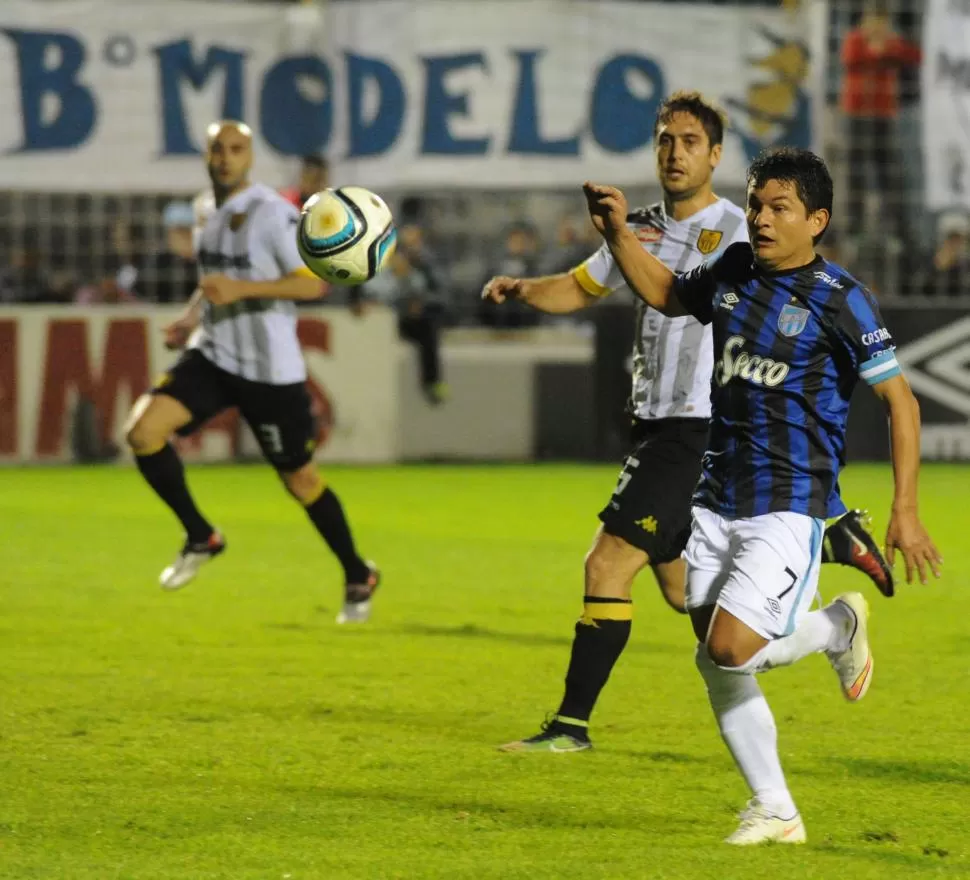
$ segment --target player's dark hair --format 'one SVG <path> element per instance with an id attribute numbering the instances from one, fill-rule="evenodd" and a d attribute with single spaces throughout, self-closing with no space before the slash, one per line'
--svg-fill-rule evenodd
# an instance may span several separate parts
<path id="1" fill-rule="evenodd" d="M 827 210 L 831 222 L 833 206 L 833 181 L 824 160 L 809 150 L 787 147 L 765 150 L 749 166 L 747 174 L 747 185 L 756 188 L 762 187 L 771 179 L 791 184 L 809 215 L 819 210 Z M 826 229 L 814 238 L 815 244 L 822 239 Z"/>
<path id="2" fill-rule="evenodd" d="M 305 168 L 312 168 L 327 171 L 329 170 L 329 164 L 327 159 L 323 156 L 319 154 L 312 154 L 302 157 L 302 163 Z"/>
<path id="3" fill-rule="evenodd" d="M 687 113 L 693 116 L 700 122 L 708 137 L 710 148 L 722 144 L 727 118 L 725 112 L 697 91 L 680 90 L 669 95 L 659 106 L 655 122 L 653 135 L 655 139 L 662 125 L 668 124 L 675 113 Z"/>

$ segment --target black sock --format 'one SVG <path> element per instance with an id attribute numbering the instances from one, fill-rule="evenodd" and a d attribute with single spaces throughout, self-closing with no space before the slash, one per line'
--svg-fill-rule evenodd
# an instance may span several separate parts
<path id="1" fill-rule="evenodd" d="M 346 582 L 352 584 L 366 583 L 371 571 L 357 553 L 342 506 L 337 496 L 327 487 L 320 497 L 305 508 L 310 519 L 344 568 Z"/>
<path id="2" fill-rule="evenodd" d="M 136 455 L 135 459 L 139 470 L 150 486 L 166 505 L 173 511 L 185 529 L 190 543 L 205 543 L 215 530 L 197 509 L 186 483 L 184 469 L 180 458 L 171 444 L 166 444 L 160 451 L 146 455 Z"/>
<path id="3" fill-rule="evenodd" d="M 577 623 L 569 667 L 567 672 L 565 694 L 554 723 L 560 728 L 574 735 L 585 737 L 589 718 L 600 693 L 629 638 L 632 624 L 632 600 L 588 597 L 584 598 L 584 615 Z"/>

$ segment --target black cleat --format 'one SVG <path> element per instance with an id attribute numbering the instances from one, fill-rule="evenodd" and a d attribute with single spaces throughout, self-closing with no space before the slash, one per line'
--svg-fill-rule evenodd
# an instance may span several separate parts
<path id="1" fill-rule="evenodd" d="M 870 522 L 867 512 L 862 510 L 850 510 L 826 529 L 823 542 L 822 558 L 824 563 L 837 563 L 855 568 L 869 577 L 881 593 L 887 597 L 892 597 L 895 591 L 892 571 L 875 540 L 866 528 Z"/>

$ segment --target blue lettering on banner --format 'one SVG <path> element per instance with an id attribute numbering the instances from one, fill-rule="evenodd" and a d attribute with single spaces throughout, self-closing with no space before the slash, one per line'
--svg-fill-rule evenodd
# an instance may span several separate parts
<path id="1" fill-rule="evenodd" d="M 15 45 L 19 73 L 21 114 L 23 122 L 23 143 L 14 151 L 23 152 L 73 149 L 83 143 L 94 131 L 97 121 L 97 105 L 90 89 L 78 81 L 87 56 L 84 44 L 71 34 L 55 32 L 36 32 L 7 28 L 2 31 Z M 43 111 L 44 96 L 53 96 L 57 102 L 56 116 L 45 121 Z M 49 53 L 56 56 L 59 64 L 48 66 Z"/>
<path id="2" fill-rule="evenodd" d="M 466 155 L 486 155 L 490 142 L 489 137 L 460 139 L 453 136 L 449 127 L 449 118 L 454 115 L 468 116 L 468 94 L 452 94 L 446 89 L 445 76 L 451 72 L 476 66 L 488 70 L 484 53 L 477 52 L 458 55 L 422 58 L 426 73 L 425 107 L 421 152 L 427 154 Z"/>
<path id="3" fill-rule="evenodd" d="M 603 65 L 596 77 L 590 112 L 591 131 L 598 144 L 608 151 L 619 153 L 631 152 L 651 143 L 654 121 L 659 104 L 665 93 L 665 82 L 661 68 L 653 61 L 642 56 L 625 54 L 613 58 Z M 627 78 L 639 75 L 649 94 L 641 97 L 631 93 Z"/>
<path id="4" fill-rule="evenodd" d="M 392 66 L 381 60 L 357 55 L 347 52 L 346 56 L 349 98 L 349 158 L 379 155 L 389 149 L 397 139 L 403 126 L 406 104 L 406 95 L 403 82 Z M 364 118 L 364 99 L 366 84 L 369 80 L 377 89 L 377 108 L 371 118 Z"/>
<path id="5" fill-rule="evenodd" d="M 302 155 L 319 152 L 329 142 L 332 126 L 332 81 L 329 66 L 320 58 L 313 55 L 283 58 L 271 67 L 264 78 L 260 96 L 260 130 L 269 145 L 284 155 Z M 305 97 L 301 90 L 301 83 L 307 87 L 314 83 L 320 98 Z"/>
<path id="6" fill-rule="evenodd" d="M 580 151 L 579 135 L 570 137 L 556 140 L 545 140 L 540 133 L 539 126 L 540 115 L 535 73 L 536 62 L 544 50 L 515 51 L 519 69 L 508 149 L 509 153 L 568 156 L 578 156 Z"/>
<path id="7" fill-rule="evenodd" d="M 499 149 L 506 155 L 580 157 L 585 141 L 613 153 L 628 153 L 650 146 L 655 112 L 667 89 L 663 70 L 655 60 L 635 53 L 607 57 L 593 74 L 587 117 L 577 120 L 575 130 L 549 134 L 549 122 L 561 126 L 563 113 L 551 114 L 539 79 L 545 47 L 511 49 L 502 62 L 514 65 L 507 143 L 498 146 L 494 138 L 503 121 L 489 117 L 475 118 L 491 130 L 468 137 L 455 133 L 457 119 L 473 116 L 472 87 L 458 87 L 454 75 L 473 70 L 484 80 L 475 91 L 496 87 L 489 81 L 490 59 L 484 50 L 420 57 L 424 82 L 411 79 L 388 58 L 368 56 L 348 51 L 342 55 L 345 77 L 334 75 L 335 59 L 312 54 L 278 57 L 260 78 L 255 96 L 246 94 L 247 68 L 253 61 L 244 50 L 227 45 L 200 43 L 187 38 L 143 48 L 157 64 L 159 91 L 155 98 L 161 135 L 159 157 L 191 156 L 200 153 L 202 132 L 192 130 L 191 93 L 211 92 L 216 115 L 249 121 L 271 148 L 283 155 L 295 156 L 325 151 L 332 145 L 337 109 L 346 107 L 347 158 L 377 157 L 390 151 L 400 141 L 409 112 L 415 115 L 421 156 L 478 157 Z M 1 31 L 13 44 L 18 68 L 24 137 L 16 152 L 76 149 L 91 139 L 99 123 L 99 99 L 84 72 L 90 58 L 110 68 L 115 77 L 139 61 L 137 40 L 125 34 L 114 34 L 105 47 L 87 46 L 73 33 L 7 29 Z M 346 103 L 334 91 L 336 82 L 346 89 Z"/>
<path id="8" fill-rule="evenodd" d="M 221 114 L 222 118 L 244 120 L 244 82 L 243 69 L 244 53 L 217 46 L 209 46 L 201 63 L 194 61 L 192 41 L 185 39 L 176 42 L 160 45 L 154 49 L 160 69 L 163 139 L 162 153 L 166 155 L 196 155 L 199 150 L 189 131 L 182 96 L 182 85 L 184 80 L 197 91 L 201 90 L 217 69 L 222 68 L 225 76 Z"/>

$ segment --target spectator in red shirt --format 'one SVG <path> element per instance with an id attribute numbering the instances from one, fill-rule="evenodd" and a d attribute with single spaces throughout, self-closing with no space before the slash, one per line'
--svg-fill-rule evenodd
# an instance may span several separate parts
<path id="1" fill-rule="evenodd" d="M 900 69 L 920 65 L 921 49 L 894 33 L 885 0 L 870 0 L 866 6 L 860 25 L 846 35 L 841 52 L 844 69 L 841 99 L 841 107 L 846 120 L 847 157 L 848 161 L 847 214 L 850 239 L 860 235 L 864 220 L 864 203 L 868 168 L 872 167 L 882 200 L 887 234 L 899 249 L 904 230 L 900 169 L 897 149 L 899 104 L 898 90 Z"/>
<path id="2" fill-rule="evenodd" d="M 301 209 L 306 200 L 315 193 L 327 188 L 329 175 L 329 165 L 326 159 L 320 155 L 309 155 L 302 158 L 298 185 L 281 190 L 281 195 L 294 205 L 297 209 Z"/>

